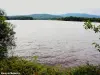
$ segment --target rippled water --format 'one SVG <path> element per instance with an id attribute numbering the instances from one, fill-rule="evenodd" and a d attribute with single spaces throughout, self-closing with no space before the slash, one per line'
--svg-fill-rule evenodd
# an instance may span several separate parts
<path id="1" fill-rule="evenodd" d="M 51 64 L 51 65 L 60 64 L 64 66 L 76 66 L 82 64 L 86 64 L 84 63 L 88 62 L 92 64 L 99 64 L 100 62 L 100 53 L 95 49 L 93 45 L 90 45 L 94 42 L 98 42 L 98 39 L 99 35 L 94 33 L 93 31 L 89 30 L 85 30 L 83 26 L 84 23 L 82 22 L 78 22 L 60 21 L 36 20 L 17 20 L 15 21 L 13 20 L 9 22 L 13 23 L 16 27 L 15 30 L 17 39 L 16 42 L 17 46 L 16 49 L 13 50 L 13 54 L 19 56 L 25 57 L 26 58 L 30 58 L 34 56 L 38 56 L 38 60 L 40 63 Z M 94 24 L 98 24 L 100 23 L 96 23 Z M 11 53 L 10 51 L 9 53 Z"/>

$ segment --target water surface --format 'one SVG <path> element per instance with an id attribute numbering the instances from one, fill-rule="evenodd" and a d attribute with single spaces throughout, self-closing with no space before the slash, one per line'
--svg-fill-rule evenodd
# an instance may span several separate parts
<path id="1" fill-rule="evenodd" d="M 85 30 L 83 26 L 84 22 L 62 21 L 38 20 L 13 20 L 9 22 L 13 23 L 16 27 L 15 28 L 16 35 L 15 35 L 17 38 L 16 42 L 17 46 L 15 50 L 13 50 L 13 54 L 15 55 L 24 57 L 29 58 L 33 56 L 38 56 L 38 60 L 40 63 L 51 64 L 51 65 L 60 64 L 64 66 L 76 66 L 82 64 L 86 64 L 84 63 L 88 62 L 92 64 L 99 64 L 100 62 L 100 53 L 96 50 L 92 44 L 94 42 L 98 42 L 99 35 L 95 34 L 93 31 L 89 30 Z M 100 23 L 96 23 L 94 24 L 98 24 Z"/>

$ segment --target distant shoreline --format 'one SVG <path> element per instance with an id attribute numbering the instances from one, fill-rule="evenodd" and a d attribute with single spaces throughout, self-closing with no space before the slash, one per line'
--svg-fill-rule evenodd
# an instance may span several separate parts
<path id="1" fill-rule="evenodd" d="M 100 18 L 91 18 L 85 17 L 87 18 L 83 17 L 76 17 L 70 16 L 71 17 L 66 17 L 56 18 L 58 17 L 50 18 L 52 17 L 48 18 L 50 17 L 46 18 L 45 17 L 43 18 L 36 18 L 28 16 L 14 16 L 12 17 L 6 16 L 6 19 L 9 20 L 51 20 L 64 21 L 73 21 L 80 22 L 84 22 L 88 20 L 92 22 L 100 22 Z"/>

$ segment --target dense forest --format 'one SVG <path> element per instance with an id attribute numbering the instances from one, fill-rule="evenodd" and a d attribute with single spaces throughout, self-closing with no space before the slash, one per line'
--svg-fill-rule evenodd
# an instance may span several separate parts
<path id="1" fill-rule="evenodd" d="M 57 18 L 57 20 L 61 20 L 68 21 L 85 21 L 90 20 L 92 22 L 100 22 L 100 18 L 91 18 L 79 17 L 75 17 L 71 16 L 69 17 Z"/>
<path id="2" fill-rule="evenodd" d="M 33 20 L 33 18 L 29 16 L 6 16 L 7 20 Z"/>

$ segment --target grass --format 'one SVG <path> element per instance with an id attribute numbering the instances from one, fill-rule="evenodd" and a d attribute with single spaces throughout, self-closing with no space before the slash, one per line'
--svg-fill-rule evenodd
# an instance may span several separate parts
<path id="1" fill-rule="evenodd" d="M 89 65 L 80 66 L 71 68 L 64 68 L 60 66 L 49 66 L 37 63 L 36 61 L 30 61 L 17 57 L 11 57 L 9 58 L 8 58 L 0 60 L 0 72 L 6 72 L 4 73 L 11 72 L 17 72 L 21 74 L 19 75 L 100 75 L 100 66 L 95 66 L 91 65 L 87 64 Z"/>

